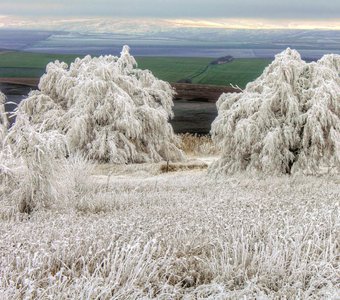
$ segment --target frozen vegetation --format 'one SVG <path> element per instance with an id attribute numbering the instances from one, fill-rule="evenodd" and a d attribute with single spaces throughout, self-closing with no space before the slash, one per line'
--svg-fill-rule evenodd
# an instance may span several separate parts
<path id="1" fill-rule="evenodd" d="M 40 91 L 35 91 L 18 107 L 16 124 L 8 130 L 3 108 L 4 97 L 0 94 L 1 125 L 0 180 L 0 298 L 7 299 L 288 299 L 338 299 L 340 295 L 339 273 L 340 221 L 340 175 L 336 171 L 314 177 L 290 170 L 306 167 L 311 172 L 318 168 L 317 158 L 323 165 L 336 166 L 339 153 L 339 76 L 339 57 L 327 56 L 318 62 L 310 65 L 303 62 L 295 51 L 289 50 L 279 56 L 258 80 L 248 85 L 241 95 L 222 96 L 219 102 L 219 116 L 213 126 L 214 140 L 220 147 L 222 158 L 210 138 L 185 135 L 179 137 L 174 135 L 167 119 L 171 116 L 172 91 L 166 83 L 157 80 L 149 73 L 133 68 L 133 60 L 125 47 L 120 58 L 107 57 L 78 59 L 68 68 L 62 63 L 50 64 L 40 83 Z M 264 160 L 253 154 L 247 161 L 243 149 L 256 150 L 267 155 Z M 295 125 L 300 134 L 280 135 L 284 129 L 293 130 Z M 304 166 L 301 162 L 300 153 L 313 154 Z M 293 159 L 286 153 L 294 146 Z M 301 78 L 301 86 L 289 85 Z M 301 68 L 309 74 L 304 77 L 298 72 Z M 234 158 L 229 154 L 233 146 Z M 254 169 L 265 172 L 248 172 Z M 251 142 L 258 146 L 249 148 Z"/>
<path id="2" fill-rule="evenodd" d="M 249 83 L 243 92 L 238 94 L 223 94 L 217 102 L 218 116 L 212 125 L 212 136 L 222 153 L 222 157 L 212 167 L 210 171 L 220 173 L 233 173 L 241 171 L 262 171 L 270 174 L 277 173 L 289 173 L 302 172 L 311 174 L 320 173 L 324 167 L 340 171 L 340 55 L 326 55 L 317 62 L 307 63 L 302 60 L 298 52 L 294 50 L 288 49 L 276 56 L 274 61 L 267 67 L 262 75 L 253 82 Z"/>
<path id="3" fill-rule="evenodd" d="M 5 111 L 5 107 L 6 99 L 5 95 L 0 91 L 0 151 L 2 147 L 2 141 L 4 140 L 7 133 L 8 125 L 8 121 L 7 116 Z"/>
<path id="4" fill-rule="evenodd" d="M 69 66 L 65 63 L 57 61 L 47 65 L 46 72 L 42 77 L 39 84 L 39 90 L 31 92 L 28 98 L 21 102 L 18 108 L 15 126 L 11 131 L 13 136 L 20 134 L 28 119 L 34 130 L 41 132 L 57 131 L 66 137 L 68 148 L 71 153 L 79 152 L 93 160 L 105 162 L 109 161 L 113 163 L 131 163 L 154 162 L 163 160 L 178 161 L 183 159 L 183 152 L 177 148 L 178 141 L 168 120 L 173 116 L 172 108 L 174 92 L 169 84 L 154 77 L 150 71 L 136 68 L 136 61 L 129 53 L 129 48 L 124 46 L 120 57 L 108 56 L 78 58 Z"/>
<path id="5" fill-rule="evenodd" d="M 91 167 L 78 158 L 71 160 L 61 174 L 64 182 L 58 191 L 59 195 L 51 205 L 30 215 L 18 213 L 14 203 L 1 198 L 0 239 L 0 293 L 4 299 L 67 299 L 150 299 L 244 299 L 335 299 L 339 298 L 339 221 L 340 177 L 284 177 L 258 178 L 234 175 L 227 178 L 213 179 L 203 171 L 190 171 L 161 174 L 156 164 L 137 166 L 133 169 L 121 169 L 119 174 L 110 175 L 111 165 L 97 167 L 91 171 Z"/>

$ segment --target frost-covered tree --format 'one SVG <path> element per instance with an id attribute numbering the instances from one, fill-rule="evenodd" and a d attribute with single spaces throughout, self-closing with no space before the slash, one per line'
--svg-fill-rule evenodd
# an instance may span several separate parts
<path id="1" fill-rule="evenodd" d="M 183 153 L 177 146 L 178 141 L 169 122 L 169 118 L 173 116 L 172 108 L 174 91 L 169 84 L 154 77 L 150 71 L 136 68 L 136 61 L 129 53 L 129 48 L 124 46 L 120 57 L 108 56 L 77 58 L 69 67 L 66 63 L 57 61 L 47 65 L 46 72 L 40 79 L 39 90 L 31 92 L 28 97 L 19 105 L 16 117 L 17 121 L 12 130 L 20 134 L 20 115 L 27 115 L 32 126 L 44 132 L 57 130 L 66 136 L 68 145 L 71 152 L 79 152 L 91 159 L 99 161 L 109 161 L 114 163 L 151 162 L 164 160 L 177 161 L 183 159 Z"/>
<path id="2" fill-rule="evenodd" d="M 217 103 L 218 111 L 218 116 L 213 123 L 211 132 L 213 140 L 221 150 L 223 156 L 211 166 L 210 171 L 218 173 L 232 173 L 247 170 L 254 170 L 274 174 L 301 172 L 308 173 L 318 173 L 323 166 L 340 168 L 340 55 L 326 55 L 317 62 L 306 63 L 301 58 L 298 52 L 289 48 L 276 56 L 274 61 L 266 68 L 261 76 L 254 81 L 248 84 L 242 93 L 222 94 Z"/>
<path id="3" fill-rule="evenodd" d="M 1 149 L 3 141 L 7 132 L 8 126 L 8 121 L 5 109 L 5 105 L 6 99 L 5 95 L 0 91 L 0 149 Z"/>

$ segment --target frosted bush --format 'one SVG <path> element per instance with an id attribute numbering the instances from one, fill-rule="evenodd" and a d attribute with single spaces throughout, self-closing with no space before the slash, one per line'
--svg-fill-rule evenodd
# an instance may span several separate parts
<path id="1" fill-rule="evenodd" d="M 8 187 L 11 181 L 13 175 L 11 170 L 10 165 L 12 161 L 12 157 L 10 149 L 5 144 L 5 138 L 7 134 L 8 126 L 8 121 L 5 109 L 5 105 L 6 99 L 5 95 L 0 91 L 0 194 L 4 194 Z M 1 196 L 0 199 L 1 201 Z"/>
<path id="2" fill-rule="evenodd" d="M 94 192 L 98 189 L 102 189 L 101 185 L 96 185 L 93 181 L 92 183 L 91 174 L 94 172 L 95 164 L 88 160 L 82 155 L 78 153 L 72 153 L 60 168 L 60 175 L 64 193 L 67 200 L 72 199 L 78 199 L 83 197 L 87 193 Z M 75 200 L 71 200 L 71 202 L 75 202 Z"/>
<path id="3" fill-rule="evenodd" d="M 14 174 L 12 168 L 12 167 L 15 163 L 10 147 L 6 146 L 0 148 L 0 201 L 3 200 L 10 191 L 16 188 L 16 183 L 14 179 Z"/>
<path id="4" fill-rule="evenodd" d="M 18 113 L 16 123 L 21 129 L 20 134 L 10 131 L 5 140 L 4 146 L 0 154 L 0 219 L 8 215 L 8 209 L 2 209 L 5 207 L 10 208 L 10 215 L 12 211 L 29 214 L 43 208 L 61 207 L 70 206 L 89 191 L 96 192 L 96 186 L 91 183 L 90 176 L 93 169 L 94 165 L 78 153 L 73 153 L 66 159 L 65 157 L 68 152 L 66 145 L 65 136 L 56 131 L 42 132 L 33 128 L 30 124 L 26 115 Z M 100 184 L 97 188 L 101 188 Z"/>
<path id="5" fill-rule="evenodd" d="M 2 148 L 2 144 L 6 135 L 8 127 L 8 121 L 5 109 L 5 105 L 6 99 L 5 95 L 0 91 L 0 149 Z"/>
<path id="6" fill-rule="evenodd" d="M 255 81 L 248 84 L 242 93 L 222 94 L 217 103 L 218 115 L 212 125 L 212 138 L 222 153 L 222 157 L 211 166 L 210 171 L 217 173 L 233 173 L 246 170 L 254 170 L 273 174 L 302 172 L 314 174 L 320 172 L 322 167 L 329 167 L 339 170 L 340 162 L 340 55 L 326 55 L 317 62 L 306 63 L 301 58 L 298 52 L 289 48 L 276 56 L 274 60 Z"/>
<path id="7" fill-rule="evenodd" d="M 59 159 L 64 159 L 67 152 L 66 142 L 63 135 L 56 131 L 42 132 L 30 124 L 27 115 L 17 112 L 16 129 L 20 128 L 20 132 L 10 130 L 6 139 L 7 148 L 11 150 L 5 159 L 7 163 L 11 160 L 16 162 L 11 165 L 16 169 L 13 175 L 11 184 L 12 188 L 7 191 L 6 198 L 11 199 L 13 203 L 16 203 L 20 212 L 25 213 L 30 213 L 39 208 L 47 207 L 56 202 L 59 195 L 59 181 L 57 177 L 58 166 L 60 162 Z"/>
<path id="8" fill-rule="evenodd" d="M 66 136 L 68 145 L 71 152 L 79 152 L 96 161 L 109 161 L 115 163 L 130 163 L 151 162 L 164 160 L 177 161 L 183 159 L 183 153 L 177 146 L 178 141 L 168 120 L 173 116 L 172 108 L 174 91 L 169 84 L 154 77 L 150 71 L 137 69 L 135 59 L 129 53 L 129 48 L 124 46 L 120 57 L 108 56 L 77 58 L 69 67 L 66 63 L 57 61 L 47 65 L 46 72 L 40 79 L 39 90 L 31 92 L 28 97 L 19 105 L 18 112 L 27 114 L 33 126 L 45 132 L 56 130 Z M 15 126 L 14 131 L 20 131 L 19 127 Z"/>

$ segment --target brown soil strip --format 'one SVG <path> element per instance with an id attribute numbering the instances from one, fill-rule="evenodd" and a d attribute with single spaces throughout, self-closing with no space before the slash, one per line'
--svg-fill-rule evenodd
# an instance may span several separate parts
<path id="1" fill-rule="evenodd" d="M 6 78 L 2 77 L 1 79 L 0 77 L 0 83 L 6 83 L 13 84 L 24 85 L 33 87 L 37 87 L 39 82 L 39 78 Z"/>
<path id="2" fill-rule="evenodd" d="M 216 102 L 222 93 L 237 93 L 241 91 L 239 89 L 235 89 L 229 86 L 205 85 L 199 84 L 177 83 L 171 83 L 172 87 L 176 90 L 177 96 L 176 94 L 175 99 L 195 100 L 199 100 L 209 102 Z M 37 88 L 39 82 L 39 78 L 0 78 L 0 83 L 5 83 L 23 85 Z"/>
<path id="3" fill-rule="evenodd" d="M 199 100 L 210 102 L 216 102 L 222 93 L 235 93 L 242 92 L 238 89 L 235 89 L 229 86 L 205 85 L 198 84 L 176 83 L 171 84 L 175 89 L 177 93 L 176 99 Z"/>

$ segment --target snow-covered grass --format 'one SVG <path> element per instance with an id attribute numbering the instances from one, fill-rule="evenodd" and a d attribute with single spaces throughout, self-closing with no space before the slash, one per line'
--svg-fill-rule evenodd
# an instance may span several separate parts
<path id="1" fill-rule="evenodd" d="M 133 172 L 133 166 L 120 167 L 120 172 L 111 172 L 109 166 L 89 166 L 78 157 L 65 167 L 61 167 L 60 175 L 64 174 L 64 183 L 59 192 L 60 197 L 48 208 L 42 208 L 28 215 L 18 213 L 14 204 L 3 198 L 0 203 L 0 294 L 3 299 L 133 299 L 141 298 L 184 299 L 272 299 L 335 299 L 340 296 L 339 289 L 339 220 L 340 177 L 307 177 L 291 176 L 254 178 L 238 175 L 217 179 L 207 175 L 205 170 L 200 170 L 160 173 L 153 171 L 151 165 L 138 165 Z"/>

